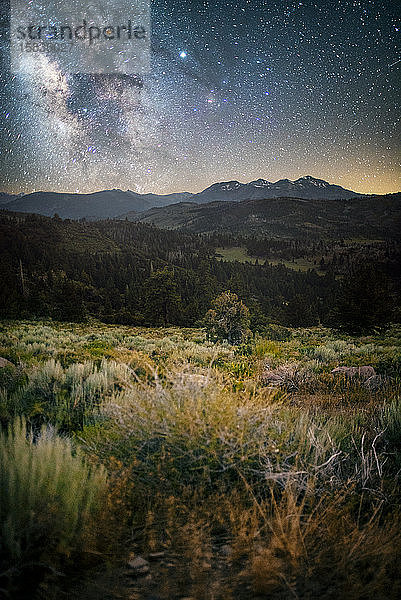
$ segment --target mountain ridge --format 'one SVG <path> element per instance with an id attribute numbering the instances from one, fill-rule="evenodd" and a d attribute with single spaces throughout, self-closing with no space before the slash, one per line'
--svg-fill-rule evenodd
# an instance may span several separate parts
<path id="1" fill-rule="evenodd" d="M 3 209 L 19 212 L 37 213 L 48 216 L 58 215 L 63 218 L 81 219 L 80 218 L 94 219 L 130 217 L 134 214 L 142 213 L 154 208 L 167 206 L 181 202 L 190 202 L 199 205 L 217 201 L 226 202 L 240 202 L 250 200 L 276 198 L 280 197 L 331 200 L 367 197 L 366 195 L 357 193 L 326 181 L 307 175 L 294 181 L 283 179 L 273 182 L 260 178 L 247 183 L 232 181 L 217 182 L 197 193 L 183 192 L 167 194 L 141 194 L 128 190 L 124 191 L 119 189 L 103 190 L 86 194 L 75 193 L 38 191 L 23 195 L 14 196 L 1 193 L 5 201 L 1 203 Z"/>
<path id="2" fill-rule="evenodd" d="M 130 190 L 124 191 L 116 189 L 94 192 L 89 194 L 48 192 L 33 192 L 6 203 L 1 207 L 9 211 L 36 213 L 46 216 L 53 216 L 57 213 L 60 217 L 76 219 L 85 218 L 92 219 L 116 217 L 120 213 L 126 210 L 141 212 L 156 206 L 163 206 L 186 197 L 189 193 L 181 193 L 164 195 L 146 194 L 139 194 Z"/>
<path id="3" fill-rule="evenodd" d="M 363 197 L 364 195 L 347 189 L 335 184 L 331 184 L 326 181 L 307 175 L 296 180 L 282 179 L 275 182 L 271 182 L 262 178 L 246 183 L 241 183 L 235 180 L 216 183 L 210 186 L 204 190 L 192 196 L 191 200 L 200 203 L 207 203 L 216 200 L 224 200 L 223 196 L 230 196 L 229 201 L 238 201 L 254 199 L 281 197 L 297 197 L 331 199 L 347 199 L 353 197 Z"/>

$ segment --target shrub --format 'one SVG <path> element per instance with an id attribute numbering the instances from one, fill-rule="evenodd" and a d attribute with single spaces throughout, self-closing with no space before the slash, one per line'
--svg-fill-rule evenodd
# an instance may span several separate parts
<path id="1" fill-rule="evenodd" d="M 214 341 L 226 341 L 231 344 L 240 344 L 245 341 L 249 337 L 250 329 L 249 331 L 250 322 L 249 309 L 238 299 L 237 295 L 228 291 L 223 293 L 214 300 L 212 309 L 208 311 L 205 317 L 205 324 L 208 337 Z"/>
<path id="2" fill-rule="evenodd" d="M 387 445 L 386 450 L 395 461 L 398 470 L 401 465 L 401 401 L 398 399 L 391 402 L 383 406 L 379 420 L 380 428 L 384 435 L 384 439 Z"/>
<path id="3" fill-rule="evenodd" d="M 26 422 L 17 419 L 7 430 L 0 433 L 0 563 L 2 567 L 0 574 L 0 588 L 5 588 L 16 594 L 22 586 L 35 588 L 49 573 L 54 573 L 64 566 L 73 555 L 78 559 L 97 545 L 92 533 L 96 530 L 96 517 L 103 508 L 106 497 L 107 483 L 105 471 L 99 467 L 90 467 L 80 454 L 74 451 L 69 441 L 58 436 L 53 432 L 43 430 L 36 440 L 26 432 Z"/>
<path id="4" fill-rule="evenodd" d="M 298 363 L 285 363 L 280 365 L 274 369 L 270 368 L 269 362 L 265 362 L 264 366 L 260 375 L 260 382 L 269 387 L 281 387 L 289 392 L 295 392 L 301 389 L 307 389 L 311 390 L 318 385 L 317 375 L 316 374 L 309 365 L 302 365 Z"/>
<path id="5" fill-rule="evenodd" d="M 398 598 L 401 590 L 398 565 L 400 558 L 400 524 L 392 518 L 385 519 L 380 515 L 379 506 L 373 507 L 369 512 L 369 518 L 364 522 L 347 507 L 341 495 L 329 496 L 321 498 L 304 496 L 300 498 L 288 485 L 280 503 L 272 502 L 272 506 L 261 507 L 261 511 L 271 533 L 254 544 L 249 563 L 249 570 L 253 583 L 254 592 L 270 598 L 340 598 L 347 600 L 374 598 Z"/>
<path id="6" fill-rule="evenodd" d="M 276 431 L 276 419 L 271 416 L 277 393 L 264 390 L 255 398 L 252 391 L 247 393 L 234 392 L 224 385 L 224 379 L 211 371 L 204 375 L 191 373 L 170 375 L 162 385 L 157 380 L 155 385 L 139 384 L 104 403 L 101 410 L 107 419 L 100 430 L 97 426 L 85 427 L 80 439 L 102 456 L 111 454 L 132 468 L 135 482 L 145 484 L 147 489 L 158 489 L 162 480 L 165 489 L 181 492 L 187 485 L 212 489 L 229 486 L 238 479 L 237 468 L 265 482 L 266 465 L 261 463 L 261 457 L 267 455 L 266 464 L 276 463 L 276 449 L 274 442 Z"/>
<path id="7" fill-rule="evenodd" d="M 320 362 L 324 363 L 336 361 L 339 353 L 333 348 L 328 345 L 324 345 L 313 348 L 311 353 L 313 357 Z"/>
<path id="8" fill-rule="evenodd" d="M 64 432 L 71 432 L 82 429 L 83 425 L 89 421 L 97 415 L 99 403 L 105 397 L 127 385 L 132 377 L 132 371 L 125 365 L 103 359 L 98 367 L 92 360 L 84 363 L 74 363 L 64 370 L 59 362 L 52 359 L 45 363 L 32 368 L 28 374 L 28 381 L 19 389 L 12 393 L 0 395 L 0 417 L 4 420 L 17 416 L 24 416 L 38 427 L 45 423 L 50 423 L 57 427 Z"/>

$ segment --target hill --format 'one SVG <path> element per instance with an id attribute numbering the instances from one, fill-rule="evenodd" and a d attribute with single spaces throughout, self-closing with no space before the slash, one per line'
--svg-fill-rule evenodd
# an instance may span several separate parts
<path id="1" fill-rule="evenodd" d="M 311 199 L 323 199 L 327 200 L 338 199 L 347 199 L 360 196 L 362 195 L 337 185 L 330 184 L 326 181 L 309 176 L 305 176 L 293 181 L 287 179 L 283 179 L 273 183 L 261 178 L 246 184 L 235 181 L 216 183 L 190 198 L 190 202 L 203 203 L 207 203 L 215 201 L 239 201 L 255 199 L 260 199 L 284 197 L 289 197 Z"/>
<path id="2" fill-rule="evenodd" d="M 0 205 L 5 205 L 7 204 L 18 197 L 17 195 L 9 194 L 2 192 L 0 192 Z"/>
<path id="3" fill-rule="evenodd" d="M 171 324 L 191 326 L 204 316 L 213 298 L 228 289 L 239 295 L 250 308 L 254 327 L 263 328 L 268 318 L 284 325 L 309 325 L 327 321 L 342 278 L 352 278 L 361 265 L 369 264 L 377 280 L 384 273 L 398 286 L 400 279 L 399 246 L 395 240 L 349 241 L 316 238 L 292 239 L 242 238 L 223 234 L 204 236 L 177 230 L 163 230 L 145 223 L 114 220 L 88 221 L 65 220 L 2 210 L 0 214 L 0 317 L 39 316 L 73 320 L 96 316 L 104 321 L 143 325 L 162 325 Z M 241 263 L 225 260 L 223 247 L 242 246 L 248 253 Z M 246 259 L 249 255 L 257 258 L 251 262 Z M 240 209 L 244 203 L 234 204 Z"/>
<path id="4" fill-rule="evenodd" d="M 124 212 L 141 212 L 155 206 L 162 206 L 186 199 L 190 194 L 186 193 L 162 195 L 150 194 L 140 194 L 130 191 L 124 191 L 117 189 L 101 191 L 89 194 L 78 194 L 47 192 L 36 192 L 8 201 L 4 208 L 12 211 L 34 213 L 50 216 L 57 214 L 63 218 L 81 219 L 79 218 L 95 219 L 112 218 Z"/>
<path id="5" fill-rule="evenodd" d="M 401 230 L 401 193 L 380 196 L 369 196 L 338 200 L 309 199 L 284 197 L 267 199 L 247 200 L 240 202 L 214 202 L 199 205 L 191 202 L 179 203 L 168 207 L 154 208 L 138 215 L 131 215 L 127 218 L 145 223 L 151 223 L 161 228 L 180 229 L 188 232 L 199 233 L 225 232 L 235 234 L 272 237 L 297 238 L 311 237 L 348 238 L 362 237 L 372 239 L 398 238 Z"/>
<path id="6" fill-rule="evenodd" d="M 264 314 L 272 313 L 286 321 L 284 302 L 289 302 L 302 291 L 307 314 L 299 319 L 307 323 L 317 322 L 322 311 L 327 312 L 329 299 L 336 284 L 334 277 L 320 277 L 314 270 L 304 273 L 289 269 L 282 265 L 254 265 L 222 262 L 215 258 L 215 245 L 199 236 L 178 231 L 161 230 L 146 224 L 115 220 L 83 222 L 5 211 L 0 211 L 0 275 L 2 282 L 0 294 L 0 316 L 50 316 L 60 319 L 80 319 L 92 316 L 111 322 L 153 325 L 172 323 L 179 325 L 192 325 L 203 317 L 213 298 L 226 289 L 232 289 L 247 301 L 260 321 Z"/>

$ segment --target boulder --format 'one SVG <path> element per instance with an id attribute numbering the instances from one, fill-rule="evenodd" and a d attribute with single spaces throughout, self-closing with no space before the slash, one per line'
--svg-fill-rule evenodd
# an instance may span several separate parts
<path id="1" fill-rule="evenodd" d="M 131 555 L 129 560 L 127 564 L 133 571 L 136 575 L 144 575 L 148 573 L 150 569 L 149 568 L 149 562 L 140 556 Z"/>
<path id="2" fill-rule="evenodd" d="M 196 373 L 182 373 L 181 377 L 183 384 L 189 387 L 201 388 L 205 386 L 209 383 L 209 378 L 204 375 Z"/>
<path id="3" fill-rule="evenodd" d="M 153 552 L 149 553 L 148 558 L 152 561 L 156 561 L 160 560 L 165 557 L 165 553 L 164 551 L 161 551 L 157 552 Z"/>

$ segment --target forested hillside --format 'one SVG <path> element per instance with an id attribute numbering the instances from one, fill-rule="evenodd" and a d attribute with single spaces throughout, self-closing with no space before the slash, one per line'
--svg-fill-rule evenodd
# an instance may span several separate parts
<path id="1" fill-rule="evenodd" d="M 396 243 L 365 246 L 362 251 L 345 244 L 337 253 L 328 245 L 289 244 L 286 240 L 239 241 L 248 244 L 249 251 L 264 258 L 254 264 L 216 260 L 216 245 L 236 243 L 234 238 L 200 236 L 181 232 L 160 230 L 150 225 L 120 221 L 79 222 L 3 211 L 0 215 L 1 267 L 1 317 L 32 316 L 50 316 L 57 319 L 81 320 L 91 316 L 107 322 L 147 325 L 193 325 L 203 317 L 213 298 L 223 291 L 229 289 L 239 295 L 251 309 L 252 329 L 263 328 L 268 321 L 293 326 L 306 326 L 330 321 L 343 280 L 353 280 L 359 268 L 369 263 L 372 273 L 366 280 L 377 289 L 388 285 L 386 314 L 390 314 L 395 301 L 400 274 L 398 268 L 399 248 Z M 310 252 L 315 257 L 310 269 L 299 270 L 280 264 L 270 264 L 271 259 L 303 255 Z"/>
<path id="2" fill-rule="evenodd" d="M 359 238 L 376 239 L 399 238 L 401 227 L 401 193 L 381 196 L 372 196 L 348 199 L 310 199 L 287 197 L 247 200 L 240 202 L 214 202 L 202 205 L 186 202 L 159 208 L 153 208 L 140 214 L 127 215 L 129 219 L 154 224 L 160 227 L 183 230 L 198 233 L 222 231 L 226 233 L 259 236 L 296 238 L 300 239 L 311 238 Z"/>

